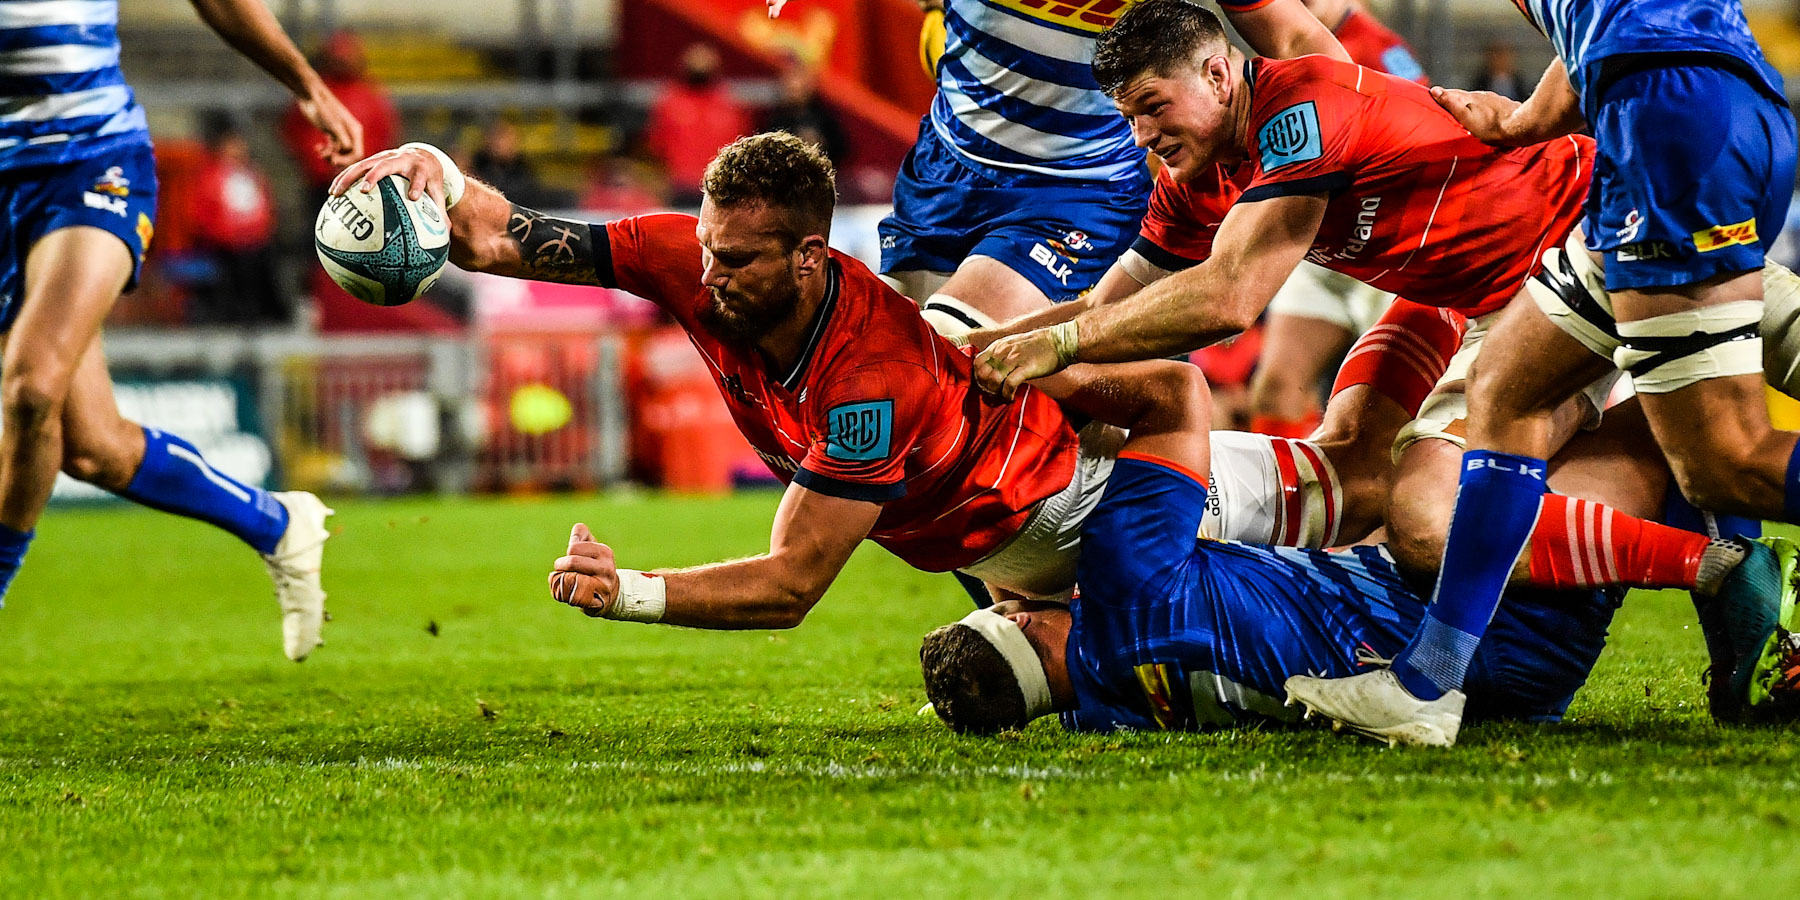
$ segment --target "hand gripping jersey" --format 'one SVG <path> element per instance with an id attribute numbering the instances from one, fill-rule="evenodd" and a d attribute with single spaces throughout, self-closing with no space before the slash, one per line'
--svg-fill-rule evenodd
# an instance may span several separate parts
<path id="1" fill-rule="evenodd" d="M 1074 471 L 1078 442 L 1056 402 L 1037 390 L 1021 391 L 1011 403 L 992 403 L 971 379 L 971 357 L 934 333 L 913 303 L 890 289 L 861 263 L 834 250 L 826 297 L 810 330 L 808 346 L 792 371 L 772 372 L 757 349 L 720 342 L 701 323 L 701 313 L 713 300 L 702 283 L 702 251 L 691 215 L 657 214 L 596 225 L 596 269 L 604 282 L 655 302 L 679 322 L 710 367 L 739 430 L 778 478 L 833 496 L 884 504 L 870 538 L 917 569 L 942 571 L 969 566 L 1015 535 L 1035 504 L 1067 487 Z"/>
<path id="2" fill-rule="evenodd" d="M 116 0 L 0 0 L 0 171 L 88 160 L 130 144 L 149 144 L 146 119 L 120 69 Z"/>
<path id="3" fill-rule="evenodd" d="M 1245 84 L 1252 93 L 1248 130 L 1248 159 L 1230 171 L 1222 167 L 1183 186 L 1160 172 L 1135 251 L 1164 270 L 1193 266 L 1210 255 L 1214 234 L 1231 205 L 1299 194 L 1327 193 L 1330 201 L 1307 260 L 1411 300 L 1476 317 L 1504 306 L 1538 267 L 1542 252 L 1564 238 L 1581 217 L 1594 157 L 1593 140 L 1575 135 L 1527 148 L 1496 148 L 1474 138 L 1434 101 L 1423 85 L 1315 55 L 1293 60 L 1252 59 L 1246 63 Z"/>
<path id="4" fill-rule="evenodd" d="M 969 163 L 992 169 L 1029 172 L 1063 178 L 1096 181 L 1131 181 L 1142 177 L 1145 153 L 1133 145 L 1128 126 L 1094 80 L 1090 66 L 1097 37 L 1138 0 L 948 0 L 945 13 L 946 47 L 938 67 L 938 91 L 927 119 L 940 138 Z"/>
<path id="5" fill-rule="evenodd" d="M 1673 65 L 1692 65 L 1694 60 L 1667 56 L 1676 53 L 1710 54 L 1742 72 L 1754 84 L 1769 92 L 1774 99 L 1786 102 L 1781 78 L 1764 58 L 1746 20 L 1740 0 L 1512 0 L 1529 21 L 1550 39 L 1592 121 L 1593 104 L 1600 98 L 1590 96 L 1595 78 L 1604 77 L 1599 64 L 1612 57 L 1636 54 L 1660 54 Z"/>
<path id="6" fill-rule="evenodd" d="M 1299 710 L 1282 707 L 1285 678 L 1295 674 L 1354 675 L 1368 656 L 1389 656 L 1405 644 L 1423 615 L 1426 600 L 1400 576 L 1382 550 L 1371 546 L 1335 553 L 1193 539 L 1208 492 L 1202 481 L 1162 461 L 1126 453 L 1117 462 L 1101 502 L 1084 524 L 1079 579 L 1066 659 L 1079 707 L 1061 714 L 1065 727 L 1075 730 L 1212 728 L 1253 721 L 1292 721 Z M 1598 591 L 1512 594 L 1503 602 L 1467 680 L 1470 716 L 1554 721 L 1560 717 L 1602 650 L 1615 603 Z"/>

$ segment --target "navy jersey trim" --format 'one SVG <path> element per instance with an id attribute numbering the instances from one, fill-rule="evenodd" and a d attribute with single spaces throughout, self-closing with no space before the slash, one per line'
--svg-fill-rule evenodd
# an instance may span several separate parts
<path id="1" fill-rule="evenodd" d="M 841 480 L 800 467 L 794 475 L 793 482 L 807 489 L 836 498 L 877 503 L 883 503 L 899 499 L 905 495 L 904 481 L 891 484 L 874 484 Z"/>
<path id="2" fill-rule="evenodd" d="M 1257 185 L 1245 191 L 1236 202 L 1251 203 L 1279 197 L 1318 193 L 1335 194 L 1349 188 L 1352 182 L 1351 176 L 1343 171 L 1289 181 Z"/>
<path id="3" fill-rule="evenodd" d="M 1171 252 L 1156 244 L 1147 237 L 1139 236 L 1131 245 L 1130 250 L 1138 254 L 1157 267 L 1172 272 L 1181 271 L 1198 265 L 1200 260 L 1190 259 Z"/>
<path id="4" fill-rule="evenodd" d="M 589 228 L 592 239 L 591 261 L 599 284 L 604 287 L 614 289 L 619 288 L 614 265 L 609 226 L 602 223 L 589 223 Z"/>
<path id="5" fill-rule="evenodd" d="M 840 269 L 837 259 L 829 259 L 827 286 L 819 308 L 815 315 L 808 338 L 792 369 L 779 379 L 780 386 L 790 392 L 795 390 L 803 378 L 809 363 L 822 338 L 832 314 L 839 291 Z"/>

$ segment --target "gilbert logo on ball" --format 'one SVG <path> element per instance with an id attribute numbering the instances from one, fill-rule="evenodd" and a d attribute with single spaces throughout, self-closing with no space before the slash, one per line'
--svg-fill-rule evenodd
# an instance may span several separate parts
<path id="1" fill-rule="evenodd" d="M 436 281 L 448 261 L 449 229 L 444 212 L 428 194 L 415 201 L 407 198 L 409 183 L 399 175 L 383 178 L 372 192 L 355 187 L 326 201 L 315 223 L 315 247 L 322 266 L 337 284 L 362 301 L 381 306 L 397 306 L 414 300 Z"/>

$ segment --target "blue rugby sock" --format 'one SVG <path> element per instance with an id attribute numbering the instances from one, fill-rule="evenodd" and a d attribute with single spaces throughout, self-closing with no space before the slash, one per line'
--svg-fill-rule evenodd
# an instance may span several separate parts
<path id="1" fill-rule="evenodd" d="M 35 530 L 21 532 L 4 525 L 0 525 L 0 607 L 4 607 L 4 597 L 21 566 L 25 555 L 35 534 Z"/>
<path id="2" fill-rule="evenodd" d="M 208 522 L 231 532 L 263 554 L 272 552 L 285 531 L 289 520 L 286 508 L 266 491 L 242 483 L 213 469 L 195 447 L 177 436 L 145 427 L 146 449 L 142 465 L 121 496 L 152 508 Z"/>
<path id="3" fill-rule="evenodd" d="M 1541 459 L 1473 449 L 1464 454 L 1462 474 L 1440 572 L 1431 603 L 1416 635 L 1396 658 L 1392 670 L 1406 688 L 1420 699 L 1430 700 L 1461 688 L 1468 668 L 1513 569 L 1534 528 L 1544 492 L 1546 463 Z"/>
<path id="4" fill-rule="evenodd" d="M 1762 536 L 1763 524 L 1761 520 L 1734 515 L 1705 512 L 1692 505 L 1678 489 L 1672 485 L 1666 497 L 1663 518 L 1663 523 L 1676 528 L 1718 538 L 1728 539 L 1737 536 L 1754 539 Z"/>

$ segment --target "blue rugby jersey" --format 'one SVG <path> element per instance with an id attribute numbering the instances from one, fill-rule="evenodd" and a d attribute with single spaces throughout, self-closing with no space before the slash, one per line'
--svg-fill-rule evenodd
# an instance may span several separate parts
<path id="1" fill-rule="evenodd" d="M 149 141 L 146 119 L 120 69 L 116 0 L 0 0 L 0 171 L 31 166 L 60 164 L 92 158 L 122 145 Z"/>
<path id="2" fill-rule="evenodd" d="M 1254 718 L 1292 720 L 1298 711 L 1282 707 L 1285 679 L 1292 674 L 1350 675 L 1359 672 L 1358 648 L 1386 656 L 1402 647 L 1422 617 L 1426 602 L 1404 582 L 1380 550 L 1368 546 L 1335 553 L 1194 540 L 1207 492 L 1199 482 L 1164 465 L 1124 454 L 1110 476 L 1106 497 L 1084 524 L 1079 579 L 1082 594 L 1074 603 L 1067 662 L 1079 705 L 1061 715 L 1064 726 L 1073 730 L 1178 729 L 1225 726 Z"/>
<path id="3" fill-rule="evenodd" d="M 1746 20 L 1739 0 L 1513 0 L 1516 7 L 1548 38 L 1568 70 L 1573 87 L 1589 107 L 1600 99 L 1588 97 L 1588 88 L 1595 74 L 1594 65 L 1607 57 L 1626 54 L 1696 52 L 1718 54 L 1741 61 L 1752 81 L 1786 102 L 1781 78 L 1764 58 Z"/>
<path id="4" fill-rule="evenodd" d="M 1133 145 L 1129 127 L 1092 77 L 1091 63 L 1097 37 L 1137 0 L 946 0 L 946 47 L 938 67 L 938 90 L 928 118 L 938 136 L 964 158 L 978 166 L 1079 180 L 1114 181 L 1145 178 L 1145 152 Z"/>

